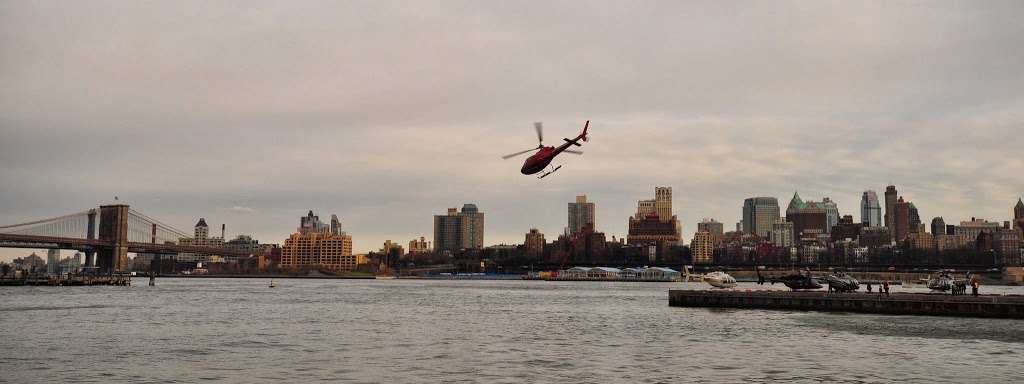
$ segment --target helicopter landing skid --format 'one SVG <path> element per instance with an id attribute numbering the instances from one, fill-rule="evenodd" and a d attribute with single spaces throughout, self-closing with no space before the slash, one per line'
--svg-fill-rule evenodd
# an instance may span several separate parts
<path id="1" fill-rule="evenodd" d="M 561 165 L 558 166 L 547 172 L 538 177 L 538 179 L 541 179 L 553 173 L 561 168 Z"/>

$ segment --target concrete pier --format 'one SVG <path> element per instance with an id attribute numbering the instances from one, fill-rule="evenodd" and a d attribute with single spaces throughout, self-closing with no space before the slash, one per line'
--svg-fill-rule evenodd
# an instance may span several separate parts
<path id="1" fill-rule="evenodd" d="M 9 278 L 0 279 L 0 286 L 89 286 L 100 285 L 131 286 L 131 276 L 126 274 L 114 274 L 101 276 L 85 275 L 38 276 L 33 276 L 14 278 Z"/>
<path id="2" fill-rule="evenodd" d="M 771 309 L 817 311 L 836 311 L 883 314 L 1010 318 L 1024 318 L 1024 296 L 1014 295 L 981 295 L 976 297 L 968 295 L 897 293 L 882 295 L 866 293 L 828 293 L 824 291 L 792 291 L 669 290 L 669 305 L 676 307 L 703 307 L 757 309 Z"/>

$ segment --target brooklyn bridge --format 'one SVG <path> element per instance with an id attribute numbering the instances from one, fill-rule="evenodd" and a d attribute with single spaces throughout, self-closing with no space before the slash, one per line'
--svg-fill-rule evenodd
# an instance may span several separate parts
<path id="1" fill-rule="evenodd" d="M 0 247 L 13 248 L 63 249 L 82 251 L 86 256 L 84 268 L 94 270 L 101 275 L 129 271 L 128 253 L 151 253 L 161 255 L 184 253 L 202 253 L 243 257 L 250 256 L 249 252 L 221 247 L 178 245 L 179 240 L 190 235 L 132 209 L 128 205 L 117 204 L 102 206 L 62 216 L 9 225 L 0 226 Z"/>

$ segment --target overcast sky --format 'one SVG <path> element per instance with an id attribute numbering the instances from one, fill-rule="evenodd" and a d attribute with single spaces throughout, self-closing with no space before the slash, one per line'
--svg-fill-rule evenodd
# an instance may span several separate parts
<path id="1" fill-rule="evenodd" d="M 0 10 L 0 225 L 82 211 L 118 197 L 135 209 L 189 232 L 200 216 L 214 228 L 225 222 L 229 236 L 250 233 L 263 242 L 281 243 L 310 208 L 325 218 L 337 212 L 359 251 L 377 249 L 386 238 L 405 243 L 416 236 L 432 237 L 432 215 L 472 201 L 486 214 L 486 244 L 519 243 L 532 226 L 554 238 L 566 224 L 566 204 L 580 193 L 597 203 L 597 227 L 609 235 L 622 236 L 638 199 L 652 198 L 655 185 L 673 186 L 675 210 L 688 240 L 701 217 L 714 217 L 731 229 L 740 218 L 744 197 L 777 196 L 784 207 L 796 189 L 804 199 L 834 198 L 842 213 L 859 217 L 859 197 L 866 188 L 882 193 L 891 182 L 920 209 L 923 220 L 942 215 L 949 222 L 977 217 L 1006 221 L 1024 188 L 1024 21 L 1024 2 L 776 2 L 650 2 L 378 1 L 363 2 L 141 1 L 4 1 Z M 561 171 L 543 180 L 519 174 L 522 158 L 504 161 L 499 156 L 536 145 L 531 123 L 544 121 L 547 145 L 576 134 L 588 118 L 592 136 L 583 156 L 560 156 Z M 3 261 L 29 252 L 5 250 Z"/>

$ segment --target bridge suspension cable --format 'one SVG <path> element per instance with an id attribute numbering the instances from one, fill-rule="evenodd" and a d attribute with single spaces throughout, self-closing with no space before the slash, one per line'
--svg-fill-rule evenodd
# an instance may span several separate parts
<path id="1" fill-rule="evenodd" d="M 149 243 L 154 242 L 158 244 L 177 244 L 181 238 L 191 237 L 185 232 L 177 229 L 135 210 L 129 209 L 128 228 L 129 241 L 143 243 Z"/>
<path id="2" fill-rule="evenodd" d="M 38 220 L 17 224 L 0 226 L 0 233 L 9 234 L 42 236 L 76 238 L 87 238 L 89 216 L 90 212 L 96 212 L 93 210 L 88 210 L 57 217 Z"/>

